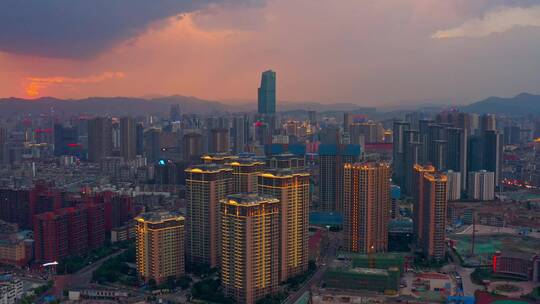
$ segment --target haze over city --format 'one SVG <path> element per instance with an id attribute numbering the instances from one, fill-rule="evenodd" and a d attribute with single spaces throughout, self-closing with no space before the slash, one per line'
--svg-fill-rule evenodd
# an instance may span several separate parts
<path id="1" fill-rule="evenodd" d="M 492 96 L 510 97 L 523 92 L 538 93 L 540 62 L 540 5 L 534 0 L 459 0 L 455 1 L 427 0 L 382 0 L 378 1 L 334 0 L 277 0 L 125 1 L 76 1 L 0 2 L 0 96 L 30 98 L 49 96 L 64 98 L 80 98 L 92 96 L 123 96 L 134 97 L 180 95 L 230 102 L 255 101 L 259 72 L 270 67 L 279 73 L 279 101 L 349 102 L 365 106 L 408 104 L 466 104 Z"/>

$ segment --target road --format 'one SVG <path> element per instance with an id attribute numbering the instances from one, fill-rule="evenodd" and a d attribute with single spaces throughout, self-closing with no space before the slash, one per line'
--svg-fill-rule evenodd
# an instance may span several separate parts
<path id="1" fill-rule="evenodd" d="M 71 277 L 70 284 L 75 285 L 81 284 L 84 286 L 90 284 L 92 277 L 93 272 L 96 270 L 106 261 L 123 253 L 127 249 L 123 249 L 103 258 L 83 268 L 70 276 Z"/>
<path id="2" fill-rule="evenodd" d="M 475 268 L 466 268 L 461 266 L 459 259 L 453 250 L 449 249 L 447 250 L 452 258 L 452 263 L 446 267 L 450 271 L 454 271 L 458 273 L 462 279 L 463 291 L 464 296 L 473 296 L 476 290 L 483 290 L 484 288 L 483 286 L 477 285 L 472 281 L 470 276 L 474 269 Z"/>
<path id="3" fill-rule="evenodd" d="M 322 278 L 326 269 L 326 266 L 322 266 L 317 269 L 317 270 L 307 282 L 305 282 L 303 286 L 298 290 L 294 293 L 289 296 L 284 302 L 284 304 L 292 304 L 299 300 L 306 291 L 310 291 L 311 287 L 319 282 Z"/>
<path id="4" fill-rule="evenodd" d="M 312 287 L 318 284 L 321 280 L 327 268 L 327 265 L 337 256 L 340 240 L 338 236 L 338 233 L 334 232 L 326 231 L 326 235 L 327 241 L 325 245 L 323 245 L 322 255 L 323 257 L 322 262 L 318 266 L 317 270 L 311 277 L 300 289 L 296 291 L 287 298 L 283 303 L 286 304 L 290 304 L 294 303 L 300 299 L 305 292 L 310 291 Z"/>
<path id="5" fill-rule="evenodd" d="M 99 268 L 104 262 L 123 253 L 127 249 L 122 249 L 95 262 L 81 269 L 74 274 L 58 276 L 54 276 L 54 284 L 53 288 L 44 295 L 53 295 L 57 297 L 61 297 L 64 289 L 66 289 L 70 287 L 85 286 L 85 287 L 90 286 L 91 281 L 93 272 Z"/>

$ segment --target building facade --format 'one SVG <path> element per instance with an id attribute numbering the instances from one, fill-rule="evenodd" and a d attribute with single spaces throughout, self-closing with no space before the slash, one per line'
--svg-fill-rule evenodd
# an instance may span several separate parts
<path id="1" fill-rule="evenodd" d="M 366 253 L 385 252 L 388 248 L 388 225 L 390 217 L 390 208 L 391 204 L 390 187 L 391 172 L 390 165 L 386 163 L 357 163 L 357 164 L 344 164 L 344 206 L 343 210 L 344 222 L 344 237 L 346 250 L 353 252 Z"/>
<path id="2" fill-rule="evenodd" d="M 120 121 L 120 154 L 126 161 L 136 158 L 137 152 L 137 130 L 134 118 L 128 117 L 122 117 Z"/>
<path id="3" fill-rule="evenodd" d="M 271 197 L 254 194 L 234 194 L 221 201 L 221 280 L 224 288 L 225 294 L 235 299 L 237 303 L 245 303 L 250 304 L 255 303 L 266 295 L 276 293 L 279 282 L 279 275 L 280 211 L 279 200 Z"/>
<path id="4" fill-rule="evenodd" d="M 265 115 L 271 115 L 275 114 L 276 110 L 276 74 L 273 70 L 269 70 L 262 73 L 261 84 L 258 90 L 258 113 Z"/>
<path id="5" fill-rule="evenodd" d="M 462 186 L 461 179 L 461 173 L 450 170 L 445 173 L 448 178 L 448 180 L 447 187 L 448 185 L 447 194 L 447 199 L 450 201 L 456 201 L 460 199 L 461 197 L 461 184 Z"/>
<path id="6" fill-rule="evenodd" d="M 447 213 L 447 179 L 446 175 L 434 173 L 425 173 L 422 180 L 423 188 L 423 199 L 422 226 L 420 227 L 422 231 L 422 239 L 420 244 L 422 251 L 427 258 L 433 260 L 440 260 L 444 259 L 445 253 L 446 211 Z"/>
<path id="7" fill-rule="evenodd" d="M 343 172 L 344 164 L 349 163 L 353 163 L 359 160 L 360 156 L 360 145 L 345 145 L 321 144 L 319 148 L 319 200 L 315 206 L 316 211 L 331 212 L 336 212 L 341 213 L 343 208 Z"/>
<path id="8" fill-rule="evenodd" d="M 112 156 L 113 145 L 112 124 L 110 119 L 106 117 L 98 117 L 88 121 L 88 160 L 92 162 L 98 162 L 101 158 L 105 157 Z"/>
<path id="9" fill-rule="evenodd" d="M 424 214 L 423 216 L 425 202 L 424 195 L 424 185 L 423 180 L 424 174 L 431 173 L 435 173 L 435 167 L 431 166 L 423 166 L 416 164 L 413 169 L 414 174 L 413 181 L 413 187 L 412 191 L 413 195 L 413 238 L 417 246 L 420 247 L 422 243 L 423 239 L 423 226 Z"/>
<path id="10" fill-rule="evenodd" d="M 279 251 L 280 267 L 279 274 L 280 282 L 285 281 L 289 278 L 305 272 L 308 268 L 308 250 L 309 202 L 309 173 L 298 171 L 283 169 L 269 170 L 259 176 L 258 183 L 259 194 L 274 197 L 280 201 L 280 247 Z"/>
<path id="11" fill-rule="evenodd" d="M 151 279 L 155 280 L 157 284 L 161 284 L 171 277 L 177 278 L 181 277 L 185 274 L 184 239 L 184 224 L 185 220 L 183 216 L 166 212 L 161 212 L 157 213 L 144 213 L 135 218 L 137 224 L 136 235 L 136 248 L 137 270 L 142 280 L 147 281 Z"/>
<path id="12" fill-rule="evenodd" d="M 219 248 L 219 204 L 220 200 L 231 194 L 233 181 L 232 175 L 233 169 L 221 165 L 213 164 L 205 164 L 191 167 L 186 170 L 186 215 L 187 219 L 186 226 L 187 230 L 186 251 L 187 262 L 190 267 L 194 264 L 204 265 L 212 268 L 218 266 L 220 253 Z"/>
<path id="13" fill-rule="evenodd" d="M 240 159 L 229 162 L 226 165 L 233 169 L 232 177 L 233 179 L 233 193 L 252 193 L 257 192 L 257 188 L 258 176 L 264 169 L 265 163 L 260 161 L 246 158 L 247 159 Z"/>
<path id="14" fill-rule="evenodd" d="M 469 173 L 468 184 L 469 182 L 467 194 L 469 199 L 473 200 L 486 201 L 493 200 L 495 197 L 495 176 L 494 172 L 489 172 L 485 170 L 481 170 Z"/>

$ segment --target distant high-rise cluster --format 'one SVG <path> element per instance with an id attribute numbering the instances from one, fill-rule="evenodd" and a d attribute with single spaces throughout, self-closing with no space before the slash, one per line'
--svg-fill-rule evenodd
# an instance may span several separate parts
<path id="1" fill-rule="evenodd" d="M 467 180 L 471 171 L 487 170 L 495 174 L 494 186 L 498 186 L 502 178 L 502 135 L 496 128 L 495 115 L 482 115 L 475 127 L 475 116 L 469 113 L 453 112 L 445 112 L 438 115 L 435 120 L 423 119 L 411 119 L 407 121 L 398 121 L 393 124 L 393 158 L 394 172 L 393 177 L 395 182 L 402 187 L 403 192 L 408 195 L 413 195 L 413 168 L 415 164 L 432 165 L 440 172 L 451 170 L 454 180 L 456 174 L 460 174 L 460 191 L 465 193 L 469 184 Z"/>

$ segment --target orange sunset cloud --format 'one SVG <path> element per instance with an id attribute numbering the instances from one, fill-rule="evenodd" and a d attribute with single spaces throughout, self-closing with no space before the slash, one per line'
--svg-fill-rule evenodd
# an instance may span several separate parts
<path id="1" fill-rule="evenodd" d="M 95 75 L 84 77 L 77 78 L 75 77 L 65 77 L 61 76 L 49 77 L 27 77 L 28 84 L 26 86 L 25 91 L 28 97 L 34 98 L 40 96 L 40 92 L 50 86 L 59 85 L 76 85 L 92 83 L 99 83 L 107 80 L 114 79 L 122 78 L 126 75 L 122 72 L 105 72 L 99 75 Z"/>

